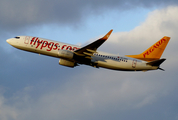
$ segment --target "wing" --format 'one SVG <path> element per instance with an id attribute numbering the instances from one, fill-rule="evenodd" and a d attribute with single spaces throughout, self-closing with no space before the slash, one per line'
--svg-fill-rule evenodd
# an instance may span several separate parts
<path id="1" fill-rule="evenodd" d="M 86 56 L 86 58 L 89 57 L 87 58 L 91 58 L 92 55 L 93 57 L 93 53 L 96 53 L 97 48 L 101 46 L 109 37 L 113 30 L 111 30 L 103 37 L 88 45 L 86 45 L 86 46 L 79 49 L 73 52 L 77 55 L 80 56 Z"/>

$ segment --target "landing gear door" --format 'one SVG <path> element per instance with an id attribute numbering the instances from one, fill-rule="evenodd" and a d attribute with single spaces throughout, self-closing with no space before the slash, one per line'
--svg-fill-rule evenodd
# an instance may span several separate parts
<path id="1" fill-rule="evenodd" d="M 132 63 L 132 67 L 135 68 L 137 63 L 137 60 L 134 59 Z"/>

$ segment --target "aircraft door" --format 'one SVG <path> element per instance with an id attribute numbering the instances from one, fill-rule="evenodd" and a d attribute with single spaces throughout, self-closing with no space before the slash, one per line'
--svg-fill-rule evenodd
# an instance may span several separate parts
<path id="1" fill-rule="evenodd" d="M 134 59 L 132 63 L 132 67 L 135 68 L 137 63 L 137 60 Z"/>
<path id="2" fill-rule="evenodd" d="M 26 36 L 24 42 L 25 44 L 29 44 L 30 37 L 28 36 Z"/>

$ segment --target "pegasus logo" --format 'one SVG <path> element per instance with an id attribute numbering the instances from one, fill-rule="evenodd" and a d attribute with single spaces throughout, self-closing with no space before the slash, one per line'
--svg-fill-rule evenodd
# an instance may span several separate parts
<path id="1" fill-rule="evenodd" d="M 144 58 L 149 55 L 154 51 L 166 41 L 166 39 L 162 38 L 164 39 L 162 39 L 149 48 L 143 55 Z"/>

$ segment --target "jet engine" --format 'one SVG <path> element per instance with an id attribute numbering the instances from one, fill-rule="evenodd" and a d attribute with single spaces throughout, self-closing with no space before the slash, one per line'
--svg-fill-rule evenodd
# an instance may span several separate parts
<path id="1" fill-rule="evenodd" d="M 60 59 L 59 62 L 59 64 L 64 66 L 71 67 L 72 67 L 72 68 L 76 66 L 76 63 L 74 62 L 63 59 Z"/>
<path id="2" fill-rule="evenodd" d="M 61 58 L 68 59 L 72 59 L 74 57 L 74 53 L 70 51 L 66 50 L 59 50 L 58 53 L 58 57 Z"/>

